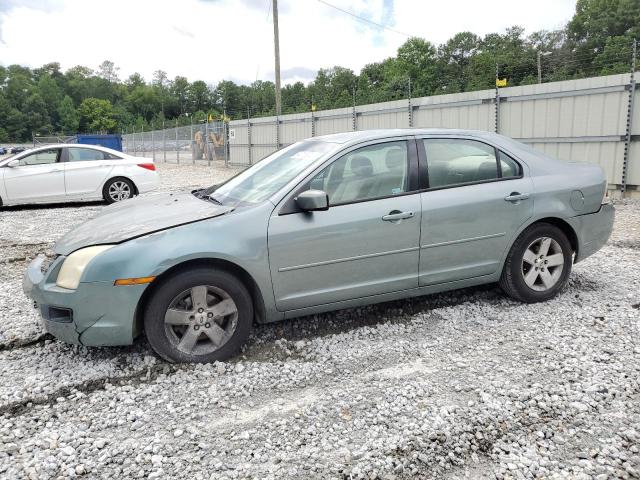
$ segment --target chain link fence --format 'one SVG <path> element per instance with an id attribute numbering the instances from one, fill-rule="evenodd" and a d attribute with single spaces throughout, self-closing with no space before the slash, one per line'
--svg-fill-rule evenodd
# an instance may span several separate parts
<path id="1" fill-rule="evenodd" d="M 147 131 L 143 129 L 139 131 L 123 132 L 122 138 L 123 150 L 127 154 L 143 157 L 152 158 L 155 162 L 203 164 L 229 166 L 229 157 L 227 137 L 227 127 L 224 121 L 215 121 L 198 124 Z"/>

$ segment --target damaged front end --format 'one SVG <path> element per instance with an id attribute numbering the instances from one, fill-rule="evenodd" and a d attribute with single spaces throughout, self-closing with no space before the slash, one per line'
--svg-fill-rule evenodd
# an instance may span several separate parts
<path id="1" fill-rule="evenodd" d="M 28 267 L 23 279 L 23 289 L 26 295 L 33 300 L 34 306 L 39 312 L 44 329 L 58 339 L 69 344 L 100 346 L 131 344 L 138 333 L 132 314 L 146 285 L 142 285 L 125 288 L 120 288 L 109 282 L 93 282 L 81 283 L 75 291 L 56 286 L 57 276 L 66 257 L 60 254 L 43 274 L 42 268 L 46 257 L 40 256 L 33 260 Z"/>

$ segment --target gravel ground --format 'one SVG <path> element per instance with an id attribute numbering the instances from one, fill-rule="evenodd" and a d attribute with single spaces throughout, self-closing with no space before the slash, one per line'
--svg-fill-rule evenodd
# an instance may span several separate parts
<path id="1" fill-rule="evenodd" d="M 20 279 L 29 258 L 49 250 L 58 236 L 103 208 L 101 204 L 0 209 L 0 436 L 0 478 L 35 478 L 285 478 L 515 478 L 640 478 L 640 274 L 640 201 L 618 203 L 615 230 L 607 247 L 575 266 L 569 285 L 558 298 L 543 304 L 525 305 L 509 300 L 494 285 L 299 319 L 255 328 L 244 355 L 231 362 L 195 366 L 166 364 L 155 357 L 143 339 L 127 348 L 82 348 L 63 345 L 42 333 L 35 312 L 21 292 Z M 216 182 L 236 172 L 224 169 L 160 164 L 164 190 L 178 190 Z"/>

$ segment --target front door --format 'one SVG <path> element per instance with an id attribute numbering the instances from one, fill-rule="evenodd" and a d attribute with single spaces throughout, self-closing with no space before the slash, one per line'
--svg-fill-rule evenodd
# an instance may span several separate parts
<path id="1" fill-rule="evenodd" d="M 59 162 L 61 149 L 57 148 L 35 151 L 20 158 L 17 167 L 4 167 L 4 182 L 9 202 L 48 201 L 61 200 L 65 198 L 64 171 L 63 164 Z"/>
<path id="2" fill-rule="evenodd" d="M 419 148 L 421 155 L 426 154 L 429 189 L 421 194 L 423 210 L 421 234 L 420 285 L 429 285 L 493 274 L 500 268 L 501 262 L 515 232 L 533 214 L 532 181 L 524 175 L 523 166 L 507 155 L 484 143 L 472 139 L 420 139 Z"/>
<path id="3" fill-rule="evenodd" d="M 419 193 L 411 193 L 417 189 L 417 157 L 413 140 L 403 140 L 373 144 L 348 151 L 318 173 L 297 192 L 310 188 L 323 190 L 329 195 L 330 207 L 327 211 L 308 212 L 275 210 L 269 224 L 268 239 L 270 266 L 277 308 L 282 311 L 293 310 L 417 287 L 421 206 Z"/>

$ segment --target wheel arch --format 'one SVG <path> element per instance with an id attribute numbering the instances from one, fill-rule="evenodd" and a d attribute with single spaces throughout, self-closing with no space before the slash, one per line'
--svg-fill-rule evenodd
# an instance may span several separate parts
<path id="1" fill-rule="evenodd" d="M 134 331 L 138 334 L 142 332 L 143 328 L 143 313 L 147 303 L 160 284 L 168 278 L 177 273 L 189 269 L 202 267 L 223 270 L 235 276 L 240 280 L 247 289 L 252 298 L 255 320 L 259 323 L 264 323 L 266 316 L 266 311 L 263 297 L 259 287 L 253 278 L 245 269 L 230 261 L 217 258 L 198 258 L 187 260 L 177 264 L 168 269 L 161 274 L 146 288 L 137 305 L 134 317 Z"/>
<path id="2" fill-rule="evenodd" d="M 544 223 L 550 224 L 560 229 L 566 236 L 575 254 L 577 255 L 579 248 L 579 243 L 577 234 L 574 229 L 567 221 L 562 219 L 558 217 L 546 217 L 539 219 L 527 226 L 527 228 L 534 225 Z"/>

